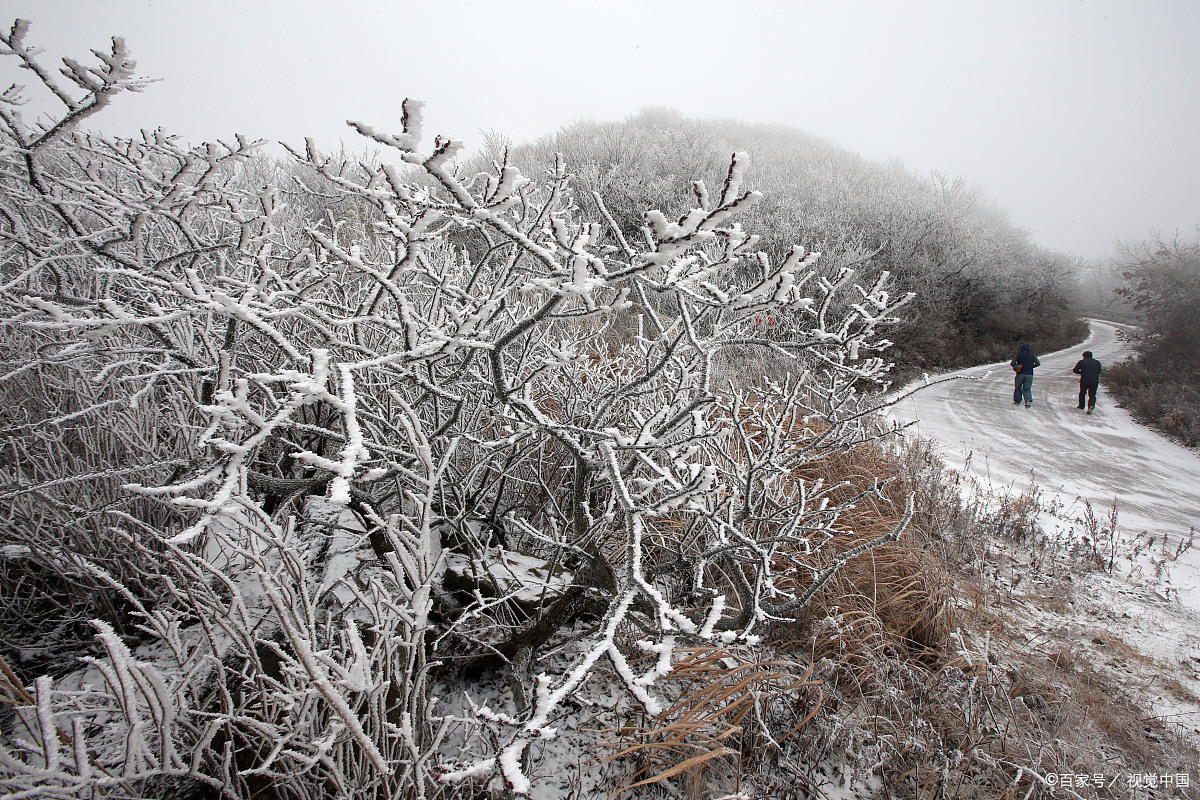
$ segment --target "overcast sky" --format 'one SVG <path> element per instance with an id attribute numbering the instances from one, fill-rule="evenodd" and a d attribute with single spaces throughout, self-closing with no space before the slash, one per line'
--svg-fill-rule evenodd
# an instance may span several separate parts
<path id="1" fill-rule="evenodd" d="M 1191 237 L 1200 217 L 1200 4 L 1197 0 L 1046 0 L 777 2 L 686 0 L 682 2 L 434 0 L 235 0 L 0 0 L 5 17 L 33 20 L 28 42 L 41 45 L 52 58 L 83 55 L 123 35 L 143 75 L 163 78 L 139 96 L 126 96 L 89 124 L 106 132 L 127 135 L 159 125 L 191 142 L 240 134 L 297 143 L 312 135 L 322 146 L 361 150 L 366 142 L 344 126 L 348 118 L 398 130 L 400 102 L 406 95 L 426 100 L 426 136 L 443 133 L 477 148 L 487 130 L 519 142 L 537 138 L 579 119 L 620 120 L 647 106 L 670 106 L 689 116 L 780 123 L 810 132 L 874 160 L 898 159 L 919 175 L 939 171 L 979 187 L 1042 245 L 1093 258 L 1109 257 L 1114 239 L 1141 240 L 1155 230 Z M 30 81 L 6 59 L 0 61 L 3 84 Z"/>

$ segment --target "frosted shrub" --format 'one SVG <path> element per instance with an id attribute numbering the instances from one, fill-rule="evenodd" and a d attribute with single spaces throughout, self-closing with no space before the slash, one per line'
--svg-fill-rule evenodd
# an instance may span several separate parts
<path id="1" fill-rule="evenodd" d="M 308 142 L 278 185 L 254 185 L 254 142 L 186 146 L 156 131 L 129 142 L 81 132 L 77 123 L 121 91 L 142 88 L 119 39 L 94 69 L 68 63 L 69 90 L 38 65 L 19 22 L 3 42 L 66 106 L 57 122 L 29 126 L 16 114 L 17 90 L 1 98 L 0 316 L 26 352 L 3 376 L 6 396 L 40 393 L 51 375 L 56 398 L 5 431 L 18 455 L 5 461 L 6 504 L 24 509 L 21 546 L 31 553 L 52 532 L 36 522 L 43 508 L 70 517 L 62 492 L 111 492 L 118 504 L 82 510 L 109 542 L 155 569 L 136 586 L 86 552 L 58 561 L 133 609 L 139 628 L 122 638 L 98 621 L 103 652 L 65 683 L 39 678 L 1 749 L 6 790 L 69 796 L 107 785 L 148 792 L 165 779 L 202 782 L 229 796 L 432 796 L 455 782 L 498 774 L 517 794 L 529 792 L 528 745 L 553 736 L 552 715 L 604 661 L 651 717 L 665 707 L 655 688 L 680 648 L 752 640 L 765 622 L 794 615 L 843 562 L 900 534 L 900 530 L 822 560 L 844 511 L 861 499 L 798 475 L 803 464 L 874 438 L 866 389 L 886 381 L 884 326 L 907 297 L 891 297 L 885 274 L 869 287 L 855 286 L 850 268 L 825 276 L 801 247 L 776 264 L 733 218 L 761 198 L 741 188 L 748 155 L 735 152 L 715 192 L 695 181 L 691 210 L 674 220 L 650 209 L 638 238 L 627 239 L 595 196 L 596 217 L 581 213 L 562 159 L 545 175 L 526 177 L 502 157 L 480 175 L 455 168 L 459 143 L 439 137 L 423 151 L 420 103 L 406 100 L 399 134 L 352 124 L 385 152 L 374 165 L 327 157 Z M 473 760 L 442 766 L 436 754 L 448 727 L 425 687 L 432 657 L 507 670 L 515 712 L 479 708 Z M 724 357 L 758 350 L 792 363 L 787 381 L 717 385 L 714 365 Z M 104 436 L 122 442 L 117 464 L 44 462 L 66 427 L 85 442 Z M 575 638 L 552 662 L 541 659 L 569 633 Z M 754 323 L 767 315 L 782 322 L 766 336 Z M 305 209 L 344 209 L 317 219 Z"/>

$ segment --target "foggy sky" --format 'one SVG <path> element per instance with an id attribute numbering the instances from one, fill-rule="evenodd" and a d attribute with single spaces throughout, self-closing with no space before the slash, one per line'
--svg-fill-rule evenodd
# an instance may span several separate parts
<path id="1" fill-rule="evenodd" d="M 27 42 L 42 45 L 50 57 L 82 57 L 124 35 L 142 74 L 163 78 L 140 95 L 126 95 L 88 125 L 120 136 L 160 125 L 192 142 L 241 134 L 299 144 L 310 135 L 323 147 L 362 151 L 368 143 L 344 125 L 347 118 L 398 131 L 401 100 L 408 95 L 426 100 L 426 140 L 439 132 L 478 147 L 487 130 L 521 143 L 580 119 L 621 120 L 647 106 L 667 106 L 691 117 L 731 118 L 796 127 L 875 160 L 897 159 L 915 173 L 960 176 L 1010 213 L 1013 223 L 1031 230 L 1036 243 L 1095 259 L 1110 256 L 1114 239 L 1137 242 L 1156 230 L 1191 237 L 1200 219 L 1200 2 L 1072 0 L 767 2 L 624 2 L 412 0 L 320 2 L 313 0 L 0 0 L 0 25 L 22 16 L 34 21 Z M 0 58 L 0 81 L 30 84 L 29 74 Z"/>

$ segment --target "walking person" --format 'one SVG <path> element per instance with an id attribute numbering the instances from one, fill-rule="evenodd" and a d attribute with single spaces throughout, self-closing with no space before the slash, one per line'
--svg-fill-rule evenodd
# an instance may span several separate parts
<path id="1" fill-rule="evenodd" d="M 1026 408 L 1030 408 L 1033 402 L 1032 389 L 1034 368 L 1040 366 L 1040 361 L 1032 351 L 1028 343 L 1022 343 L 1018 355 L 1010 363 L 1015 373 L 1014 405 L 1020 405 L 1023 399 Z"/>
<path id="2" fill-rule="evenodd" d="M 1095 407 L 1100 374 L 1102 370 L 1101 362 L 1095 359 L 1091 351 L 1085 351 L 1082 359 L 1075 365 L 1073 372 L 1080 375 L 1080 387 L 1078 399 L 1078 409 L 1085 409 L 1085 395 L 1087 400 L 1087 413 L 1091 414 Z"/>

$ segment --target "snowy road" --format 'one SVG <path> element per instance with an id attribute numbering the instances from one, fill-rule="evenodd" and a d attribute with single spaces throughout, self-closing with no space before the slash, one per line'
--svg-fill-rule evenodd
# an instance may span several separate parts
<path id="1" fill-rule="evenodd" d="M 1200 528 L 1200 456 L 1139 425 L 1105 394 L 1103 374 L 1096 412 L 1090 416 L 1077 409 L 1078 377 L 1071 371 L 1086 349 L 1107 366 L 1123 359 L 1130 352 L 1117 336 L 1117 325 L 1092 320 L 1092 334 L 1085 344 L 1047 355 L 1038 354 L 1043 365 L 1034 372 L 1034 406 L 1030 409 L 1012 404 L 1013 374 L 1007 363 L 965 370 L 955 375 L 977 380 L 951 380 L 922 389 L 894 406 L 893 415 L 900 423 L 915 422 L 909 431 L 938 441 L 947 464 L 959 470 L 969 463 L 970 472 L 994 485 L 1020 492 L 1034 482 L 1051 498 L 1057 497 L 1063 507 L 1057 516 L 1070 519 L 1083 513 L 1083 499 L 1090 502 L 1098 516 L 1106 516 L 1115 498 L 1122 530 L 1186 536 L 1192 527 Z"/>
<path id="2" fill-rule="evenodd" d="M 911 422 L 910 432 L 936 441 L 947 465 L 971 473 L 986 489 L 1018 495 L 1035 483 L 1043 493 L 1038 521 L 1052 537 L 1074 538 L 1087 529 L 1081 522 L 1087 500 L 1102 521 L 1117 501 L 1120 567 L 1110 575 L 1099 569 L 1074 575 L 1075 593 L 1061 609 L 1043 604 L 1035 595 L 1013 607 L 1017 627 L 1026 642 L 1058 641 L 1107 680 L 1200 747 L 1200 542 L 1175 559 L 1176 543 L 1193 528 L 1200 530 L 1200 456 L 1137 423 L 1105 394 L 1103 374 L 1096 412 L 1090 416 L 1077 409 L 1078 378 L 1070 371 L 1086 349 L 1108 366 L 1129 354 L 1112 324 L 1092 320 L 1092 334 L 1085 344 L 1041 357 L 1042 366 L 1035 371 L 1033 408 L 1012 404 L 1013 374 L 1007 363 L 962 371 L 953 379 L 921 389 L 897 403 L 891 414 L 901 423 Z M 1156 536 L 1158 545 L 1142 547 L 1149 537 L 1137 535 L 1144 531 Z M 1170 536 L 1170 547 L 1162 548 L 1162 534 Z"/>

